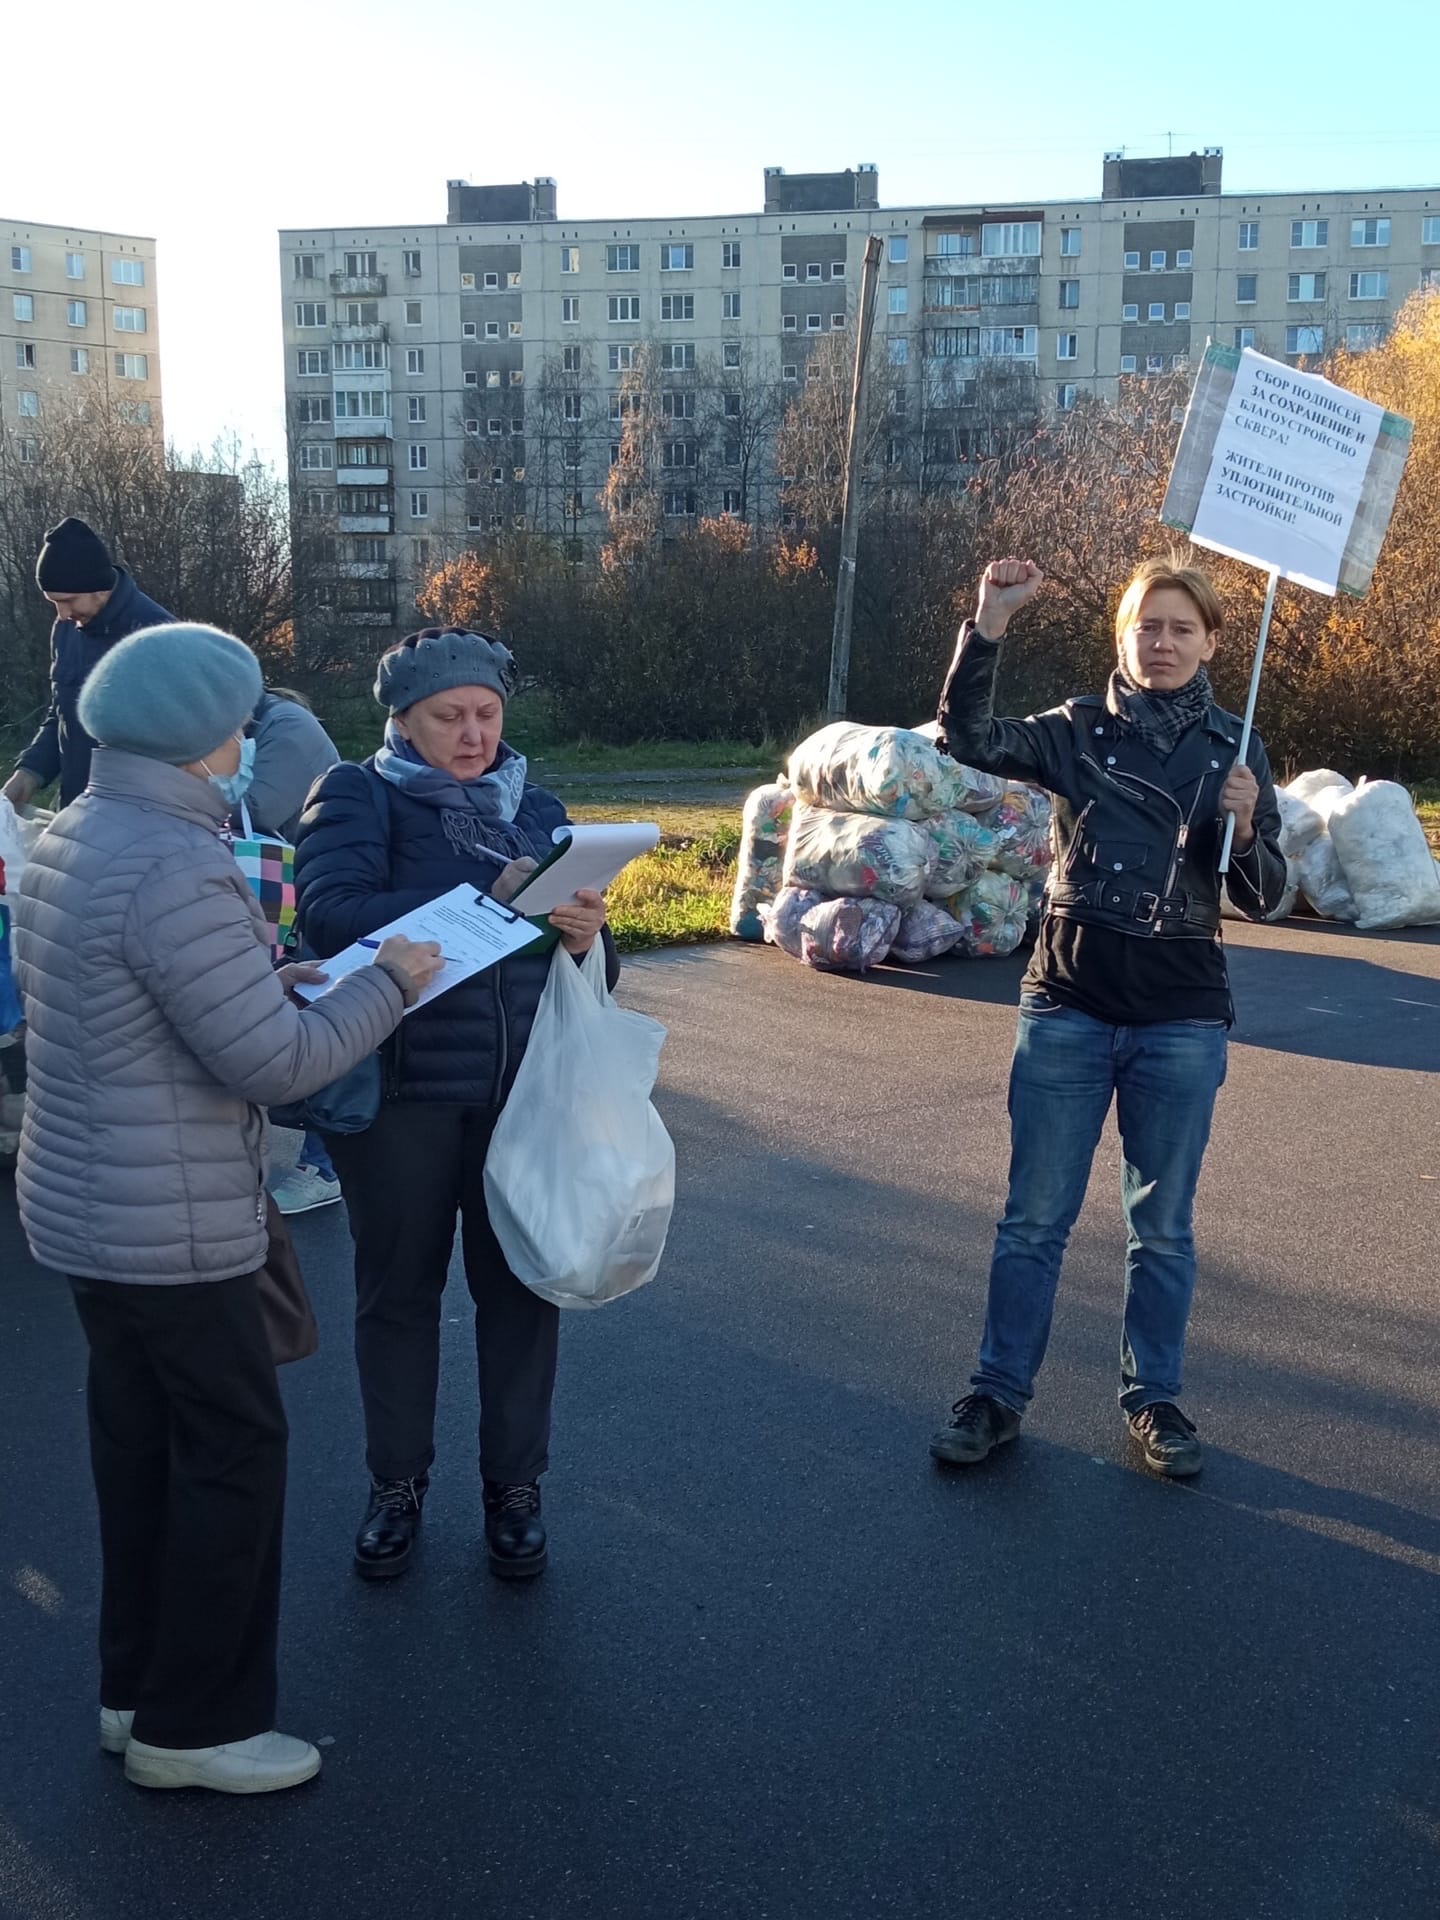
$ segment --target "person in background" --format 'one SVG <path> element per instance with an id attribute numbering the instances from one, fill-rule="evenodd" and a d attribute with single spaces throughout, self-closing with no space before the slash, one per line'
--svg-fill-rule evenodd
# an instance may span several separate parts
<path id="1" fill-rule="evenodd" d="M 287 689 L 267 686 L 245 731 L 236 787 L 256 831 L 294 843 L 306 797 L 321 776 L 341 760 L 337 748 L 304 697 Z M 296 1164 L 272 1176 L 271 1191 L 282 1213 L 290 1216 L 338 1203 L 342 1189 L 320 1134 L 307 1130 L 300 1142 Z M 243 825 L 238 804 L 232 814 L 232 827 L 238 832 Z"/>
<path id="2" fill-rule="evenodd" d="M 1031 560 L 1001 559 L 984 571 L 974 621 L 965 623 L 939 703 L 940 745 L 962 763 L 1046 789 L 1054 796 L 1054 862 L 1047 883 L 1037 944 L 1023 983 L 1009 1094 L 1012 1147 L 1008 1199 L 995 1242 L 978 1370 L 930 1450 L 945 1465 L 970 1466 L 1016 1436 L 1045 1353 L 1064 1248 L 1085 1194 L 1105 1115 L 1115 1103 L 1123 1156 L 1122 1203 L 1128 1233 L 1119 1401 L 1131 1435 L 1156 1473 L 1190 1477 L 1204 1462 L 1195 1426 L 1179 1407 L 1184 1340 L 1196 1274 L 1191 1212 L 1234 1017 L 1220 932 L 1220 887 L 1244 916 L 1260 920 L 1279 903 L 1286 884 L 1278 808 L 1265 750 L 1257 734 L 1239 760 L 1240 720 L 1214 704 L 1206 668 L 1219 643 L 1224 609 L 1206 574 L 1178 560 L 1147 560 L 1133 575 L 1116 612 L 1117 661 L 1104 694 L 1080 696 L 1030 719 L 996 719 L 993 690 L 1008 622 L 1042 587 L 1041 571 Z M 1237 820 L 1229 874 L 1218 873 L 1225 814 Z"/>
<path id="3" fill-rule="evenodd" d="M 97 664 L 116 643 L 137 630 L 172 621 L 173 616 L 141 591 L 129 571 L 115 565 L 103 542 L 84 521 L 71 516 L 49 531 L 37 559 L 36 577 L 41 593 L 56 611 L 51 638 L 51 701 L 42 725 L 1 790 L 18 810 L 28 806 L 38 794 L 59 779 L 58 807 L 66 807 L 86 786 L 94 743 L 79 718 L 77 707 L 81 689 Z"/>
<path id="4" fill-rule="evenodd" d="M 601 894 L 586 891 L 548 917 L 562 944 L 554 951 L 524 951 L 448 991 L 415 1013 L 385 1052 L 386 1098 L 367 1131 L 331 1139 L 355 1245 L 356 1353 L 365 1423 L 371 1494 L 353 1548 L 356 1571 L 366 1579 L 398 1575 L 410 1561 L 433 1460 L 441 1306 L 459 1216 L 466 1279 L 474 1302 L 480 1393 L 479 1457 L 489 1568 L 500 1577 L 525 1578 L 542 1572 L 548 1552 L 538 1482 L 547 1465 L 560 1313 L 510 1272 L 488 1218 L 483 1169 L 490 1138 L 523 1056 L 551 966 L 578 960 L 603 937 L 612 987 L 619 973 Z M 303 939 L 323 959 L 463 883 L 506 901 L 545 854 L 567 816 L 558 798 L 526 781 L 526 761 L 501 738 L 516 663 L 504 645 L 471 631 L 429 629 L 410 636 L 381 657 L 374 693 L 390 715 L 382 748 L 363 765 L 338 765 L 320 782 L 302 820 L 296 859 L 298 912 Z"/>
<path id="5" fill-rule="evenodd" d="M 441 965 L 438 947 L 388 939 L 367 965 L 305 1008 L 286 997 L 290 984 L 325 977 L 310 965 L 273 969 L 267 926 L 221 836 L 245 726 L 261 694 L 260 665 L 242 642 L 209 627 L 176 624 L 141 631 L 120 642 L 95 669 L 79 698 L 79 719 L 99 745 L 85 792 L 42 834 L 25 868 L 15 912 L 15 957 L 29 1022 L 29 1091 L 16 1184 L 22 1223 L 36 1261 L 68 1276 L 89 1348 L 88 1413 L 102 1545 L 100 1740 L 138 1786 L 258 1793 L 297 1785 L 319 1771 L 320 1755 L 310 1743 L 273 1731 L 287 1428 L 256 1283 L 267 1257 L 264 1108 L 314 1091 L 354 1067 L 390 1035 Z"/>

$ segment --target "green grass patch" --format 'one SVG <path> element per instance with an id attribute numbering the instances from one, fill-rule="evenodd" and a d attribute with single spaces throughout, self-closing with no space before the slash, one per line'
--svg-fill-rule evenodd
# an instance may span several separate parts
<path id="1" fill-rule="evenodd" d="M 582 821 L 648 819 L 659 823 L 663 839 L 654 852 L 632 863 L 614 882 L 607 896 L 612 930 L 620 951 L 638 951 L 671 945 L 720 940 L 729 937 L 729 916 L 740 838 L 740 808 L 685 803 L 648 805 L 642 799 L 626 805 L 608 798 L 603 804 L 574 804 L 571 816 Z"/>

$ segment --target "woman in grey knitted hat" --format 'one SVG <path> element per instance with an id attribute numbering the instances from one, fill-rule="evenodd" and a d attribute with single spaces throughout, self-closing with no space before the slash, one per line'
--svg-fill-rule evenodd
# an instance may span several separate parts
<path id="1" fill-rule="evenodd" d="M 83 686 L 78 713 L 97 745 L 87 787 L 40 838 L 24 872 L 14 920 L 18 978 L 29 1009 L 30 1093 L 16 1184 L 22 1220 L 35 1259 L 68 1277 L 89 1347 L 88 1406 L 102 1545 L 100 1738 L 137 1785 L 254 1793 L 300 1784 L 320 1769 L 315 1747 L 273 1730 L 287 1429 L 257 1286 L 267 1256 L 264 1108 L 317 1091 L 375 1052 L 440 965 L 438 949 L 394 940 L 311 1009 L 289 1000 L 294 980 L 324 978 L 314 967 L 272 968 L 266 926 L 222 835 L 241 758 L 241 735 L 262 691 L 259 662 L 241 641 L 207 626 L 171 624 L 137 631 L 109 650 Z"/>
<path id="2" fill-rule="evenodd" d="M 559 1313 L 513 1277 L 489 1224 L 482 1176 L 490 1136 L 523 1055 L 553 956 L 528 951 L 456 987 L 416 1013 L 387 1047 L 387 1097 L 368 1131 L 328 1140 L 350 1214 L 357 1286 L 356 1350 L 366 1427 L 370 1496 L 355 1544 L 355 1569 L 367 1579 L 398 1575 L 410 1561 L 433 1460 L 441 1303 L 458 1219 L 475 1320 L 480 1392 L 479 1454 L 489 1566 L 501 1577 L 525 1578 L 543 1570 L 547 1550 L 538 1483 L 547 1461 Z M 558 798 L 526 781 L 526 761 L 502 738 L 505 707 L 517 681 L 514 658 L 500 641 L 465 630 L 426 629 L 388 651 L 379 663 L 374 693 L 390 715 L 382 747 L 363 766 L 337 766 L 317 786 L 298 832 L 296 871 L 300 929 L 313 951 L 329 956 L 404 912 L 467 882 L 505 901 L 546 853 L 567 816 Z M 611 985 L 619 972 L 600 894 L 584 892 L 549 917 L 562 942 L 555 965 L 605 939 Z"/>

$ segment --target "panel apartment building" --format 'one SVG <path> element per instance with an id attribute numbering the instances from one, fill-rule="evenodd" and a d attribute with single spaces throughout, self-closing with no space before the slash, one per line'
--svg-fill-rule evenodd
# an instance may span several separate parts
<path id="1" fill-rule="evenodd" d="M 136 424 L 161 430 L 161 377 L 156 306 L 156 252 L 154 239 L 0 219 L 0 428 L 22 462 L 38 458 L 46 413 L 81 399 L 95 398 L 113 405 Z"/>
<path id="2" fill-rule="evenodd" d="M 292 472 L 300 510 L 334 528 L 337 605 L 361 624 L 406 625 L 416 579 L 446 556 L 517 526 L 595 538 L 606 524 L 599 498 L 620 450 L 640 366 L 657 419 L 660 510 L 667 525 L 718 512 L 780 517 L 773 459 L 754 471 L 746 425 L 768 394 L 768 420 L 804 383 L 818 345 L 851 328 L 867 238 L 885 242 L 874 352 L 890 416 L 880 456 L 900 478 L 935 480 L 983 450 L 997 395 L 1011 410 L 1071 409 L 1083 393 L 1113 398 L 1124 379 L 1174 371 L 1213 338 L 1294 359 L 1376 341 L 1417 286 L 1440 283 L 1440 190 L 1224 194 L 1220 149 L 1169 158 L 1106 156 L 1100 197 L 1024 205 L 881 208 L 875 167 L 806 176 L 766 170 L 763 211 L 743 215 L 563 222 L 554 181 L 479 187 L 451 180 L 444 226 L 281 232 L 286 384 Z"/>

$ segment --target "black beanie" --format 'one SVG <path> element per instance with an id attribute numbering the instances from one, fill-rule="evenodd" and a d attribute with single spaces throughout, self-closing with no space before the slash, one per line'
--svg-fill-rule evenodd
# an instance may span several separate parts
<path id="1" fill-rule="evenodd" d="M 48 532 L 37 560 L 36 579 L 41 591 L 65 594 L 85 594 L 111 591 L 116 583 L 116 570 L 104 543 L 83 520 L 71 516 Z"/>

